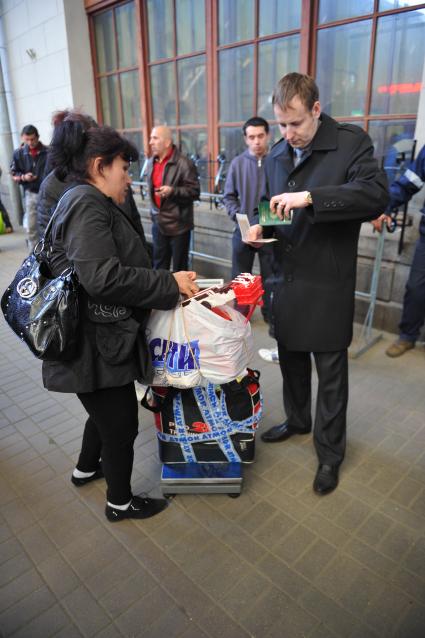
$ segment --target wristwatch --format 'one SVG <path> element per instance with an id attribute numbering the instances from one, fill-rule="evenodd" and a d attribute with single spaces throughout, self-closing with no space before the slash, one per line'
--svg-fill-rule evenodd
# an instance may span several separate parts
<path id="1" fill-rule="evenodd" d="M 310 192 L 306 191 L 305 194 L 305 199 L 307 203 L 307 205 L 312 205 L 313 203 L 312 196 Z"/>

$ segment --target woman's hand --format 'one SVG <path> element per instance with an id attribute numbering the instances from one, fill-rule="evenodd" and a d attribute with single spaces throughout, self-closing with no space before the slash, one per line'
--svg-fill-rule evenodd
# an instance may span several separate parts
<path id="1" fill-rule="evenodd" d="M 180 293 L 187 297 L 191 297 L 195 294 L 200 290 L 195 281 L 197 277 L 196 272 L 192 271 L 180 271 L 175 273 L 172 273 L 176 281 L 179 288 Z"/>

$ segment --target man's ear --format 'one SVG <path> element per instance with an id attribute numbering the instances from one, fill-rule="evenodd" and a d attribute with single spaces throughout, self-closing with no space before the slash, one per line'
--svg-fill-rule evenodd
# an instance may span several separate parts
<path id="1" fill-rule="evenodd" d="M 312 113 L 314 118 L 319 118 L 321 113 L 321 106 L 319 101 L 316 101 L 313 106 Z"/>

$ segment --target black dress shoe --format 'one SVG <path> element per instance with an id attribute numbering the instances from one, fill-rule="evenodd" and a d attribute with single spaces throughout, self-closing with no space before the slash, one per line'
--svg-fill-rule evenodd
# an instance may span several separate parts
<path id="1" fill-rule="evenodd" d="M 296 434 L 302 435 L 311 433 L 308 431 L 301 431 L 293 429 L 289 426 L 287 420 L 284 423 L 274 426 L 269 429 L 261 434 L 261 440 L 267 443 L 272 442 L 277 442 L 284 441 Z"/>
<path id="2" fill-rule="evenodd" d="M 83 478 L 78 478 L 73 475 L 71 475 L 71 480 L 74 485 L 78 487 L 80 487 L 95 480 L 102 478 L 104 478 L 103 469 L 101 463 L 96 471 L 95 471 L 93 475 Z"/>
<path id="3" fill-rule="evenodd" d="M 331 492 L 336 488 L 338 484 L 338 480 L 339 466 L 333 465 L 324 464 L 320 464 L 317 471 L 314 481 L 313 485 L 313 489 L 317 494 L 322 495 L 327 494 Z"/>
<path id="4" fill-rule="evenodd" d="M 126 510 L 117 509 L 107 504 L 105 510 L 105 514 L 108 520 L 112 522 L 118 521 L 129 518 L 134 519 L 146 519 L 154 516 L 164 510 L 168 504 L 167 500 L 163 499 L 156 499 L 143 496 L 133 496 L 129 506 Z"/>

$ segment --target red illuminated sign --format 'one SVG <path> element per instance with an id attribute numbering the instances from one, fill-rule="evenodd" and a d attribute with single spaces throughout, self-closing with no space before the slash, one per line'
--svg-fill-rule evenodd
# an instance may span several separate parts
<path id="1" fill-rule="evenodd" d="M 401 94 L 410 93 L 415 93 L 420 92 L 422 86 L 422 82 L 417 82 L 413 83 L 396 83 L 388 85 L 383 85 L 378 87 L 378 93 L 383 94 L 388 94 L 393 95 L 397 93 Z"/>

